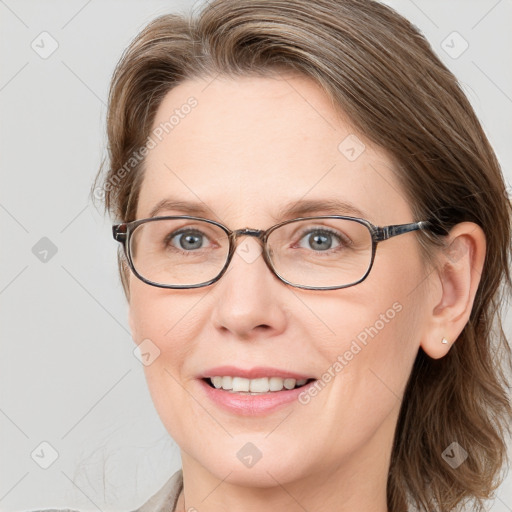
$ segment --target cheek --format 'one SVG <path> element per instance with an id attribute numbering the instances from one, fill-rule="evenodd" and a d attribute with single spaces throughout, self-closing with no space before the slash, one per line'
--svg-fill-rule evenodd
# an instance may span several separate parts
<path id="1" fill-rule="evenodd" d="M 171 345 L 175 344 L 182 338 L 176 334 L 184 331 L 189 333 L 189 338 L 193 337 L 194 329 L 198 322 L 197 315 L 199 308 L 196 307 L 205 291 L 181 290 L 176 292 L 147 285 L 137 279 L 132 279 L 130 286 L 130 293 L 129 316 L 133 339 L 137 343 L 144 339 L 149 338 L 156 344 L 162 352 L 169 350 Z"/>
<path id="2" fill-rule="evenodd" d="M 335 333 L 323 339 L 321 345 L 316 346 L 318 359 L 324 361 L 318 391 L 310 387 L 309 394 L 301 397 L 304 408 L 300 420 L 302 424 L 317 425 L 313 433 L 301 433 L 308 438 L 312 451 L 326 452 L 322 464 L 331 459 L 332 465 L 350 451 L 361 449 L 368 444 L 378 430 L 391 432 L 398 413 L 402 397 L 417 351 L 417 345 L 412 324 L 415 320 L 414 310 L 403 299 L 391 302 L 387 299 L 358 302 L 354 293 L 354 300 L 323 301 L 322 317 Z"/>
<path id="3" fill-rule="evenodd" d="M 311 329 L 308 337 L 316 342 L 316 349 L 324 363 L 322 380 L 329 390 L 332 409 L 342 422 L 348 406 L 363 429 L 371 423 L 366 411 L 371 410 L 375 413 L 370 416 L 377 421 L 393 408 L 401 398 L 420 344 L 421 298 L 419 289 L 411 294 L 419 279 L 419 267 L 402 269 L 400 279 L 396 279 L 397 271 L 390 261 L 388 269 L 383 258 L 375 273 L 357 287 L 341 290 L 327 300 L 321 296 L 311 297 L 307 304 L 308 308 L 317 314 L 321 321 L 315 323 L 327 335 L 315 338 L 315 331 Z M 328 394 L 321 393 L 327 399 Z"/>
<path id="4" fill-rule="evenodd" d="M 194 348 L 199 330 L 206 320 L 199 316 L 201 308 L 199 307 L 204 291 L 172 291 L 149 286 L 142 283 L 131 283 L 130 313 L 130 322 L 133 340 L 137 344 L 143 342 L 152 347 L 151 354 L 157 354 L 151 362 L 143 367 L 149 391 L 156 409 L 163 423 L 175 439 L 182 439 L 186 430 L 181 421 L 182 416 L 193 422 L 201 420 L 194 407 L 195 403 L 184 390 L 191 373 L 187 368 L 187 363 Z M 180 411 L 180 415 L 176 417 L 176 411 Z"/>
<path id="5" fill-rule="evenodd" d="M 156 403 L 165 390 L 167 396 L 165 403 L 169 403 L 169 397 L 175 397 L 179 394 L 173 393 L 173 378 L 182 381 L 186 372 L 187 357 L 194 348 L 194 340 L 198 339 L 198 333 L 205 320 L 198 317 L 201 308 L 197 306 L 204 292 L 198 292 L 190 293 L 181 291 L 174 293 L 168 290 L 135 283 L 132 289 L 129 313 L 133 340 L 136 344 L 145 343 L 149 348 L 154 358 L 151 363 L 144 365 L 144 370 L 150 391 L 160 413 L 161 405 Z"/>
<path id="6" fill-rule="evenodd" d="M 391 302 L 387 299 L 380 301 L 375 298 L 365 304 L 357 301 L 332 301 L 328 305 L 325 301 L 322 308 L 322 321 L 331 332 L 321 340 L 317 337 L 317 350 L 321 352 L 325 367 L 325 376 L 327 380 L 329 374 L 352 376 L 357 380 L 355 385 L 360 392 L 364 393 L 372 387 L 371 383 L 380 376 L 385 377 L 387 382 L 395 384 L 404 382 L 408 375 L 411 360 L 417 351 L 419 343 L 416 334 L 414 309 L 403 298 Z M 353 392 L 354 384 L 350 384 Z"/>

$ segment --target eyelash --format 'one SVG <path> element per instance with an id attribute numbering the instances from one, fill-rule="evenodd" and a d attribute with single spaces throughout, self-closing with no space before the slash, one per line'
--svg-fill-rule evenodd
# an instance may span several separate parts
<path id="1" fill-rule="evenodd" d="M 334 230 L 324 227 L 320 227 L 316 228 L 309 228 L 301 233 L 299 238 L 299 242 L 306 236 L 312 233 L 328 234 L 336 238 L 339 244 L 339 248 L 343 248 L 350 244 L 350 240 L 345 237 L 340 233 Z M 325 253 L 334 251 L 339 249 L 338 248 L 331 249 L 327 251 L 313 251 L 320 253 L 324 252 Z"/>

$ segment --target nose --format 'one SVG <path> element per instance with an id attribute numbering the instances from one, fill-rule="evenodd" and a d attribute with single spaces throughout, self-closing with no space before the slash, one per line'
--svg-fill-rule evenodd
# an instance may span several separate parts
<path id="1" fill-rule="evenodd" d="M 261 337 L 273 337 L 283 332 L 286 327 L 286 298 L 289 293 L 285 284 L 278 279 L 271 271 L 266 264 L 262 252 L 262 243 L 252 236 L 239 237 L 236 249 L 227 271 L 219 281 L 215 283 L 214 298 L 215 304 L 212 319 L 215 328 L 230 333 L 237 338 L 246 340 Z"/>

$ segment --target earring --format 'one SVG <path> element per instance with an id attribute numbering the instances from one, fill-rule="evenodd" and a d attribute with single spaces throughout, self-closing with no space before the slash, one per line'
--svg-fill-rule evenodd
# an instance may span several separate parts
<path id="1" fill-rule="evenodd" d="M 441 342 L 443 343 L 441 344 L 448 344 L 448 340 L 447 339 L 443 337 Z"/>

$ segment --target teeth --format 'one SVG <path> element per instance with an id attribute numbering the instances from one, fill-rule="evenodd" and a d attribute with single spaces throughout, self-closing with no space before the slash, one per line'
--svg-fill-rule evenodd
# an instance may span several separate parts
<path id="1" fill-rule="evenodd" d="M 282 378 L 276 377 L 271 377 L 269 380 L 269 387 L 270 391 L 280 391 L 283 389 L 284 385 L 284 381 Z"/>
<path id="2" fill-rule="evenodd" d="M 226 377 L 221 377 L 222 379 L 222 388 L 226 390 L 232 389 L 232 377 L 228 376 L 224 376 Z"/>
<path id="3" fill-rule="evenodd" d="M 253 392 L 268 392 L 270 388 L 269 387 L 269 379 L 267 378 L 260 378 L 256 379 L 251 379 L 250 382 L 250 391 Z"/>
<path id="4" fill-rule="evenodd" d="M 288 378 L 284 380 L 284 387 L 287 389 L 292 389 L 295 387 L 296 381 L 297 380 L 293 379 Z"/>
<path id="5" fill-rule="evenodd" d="M 218 389 L 222 388 L 227 391 L 236 392 L 264 393 L 281 391 L 285 389 L 289 390 L 293 389 L 297 386 L 302 386 L 307 383 L 307 379 L 303 379 L 297 380 L 292 378 L 268 377 L 249 379 L 240 377 L 224 376 L 214 376 L 209 379 L 214 387 Z"/>
<path id="6" fill-rule="evenodd" d="M 235 392 L 248 392 L 250 387 L 250 380 L 246 378 L 237 377 L 233 377 L 232 382 L 232 390 Z"/>
<path id="7" fill-rule="evenodd" d="M 219 376 L 218 376 L 211 378 L 212 383 L 216 389 L 223 387 L 222 386 L 223 378 Z"/>

